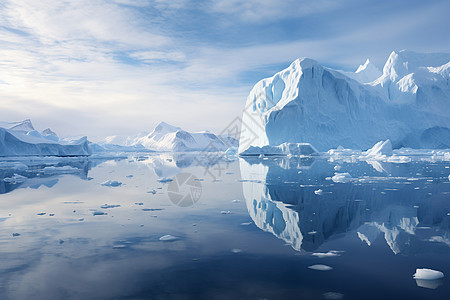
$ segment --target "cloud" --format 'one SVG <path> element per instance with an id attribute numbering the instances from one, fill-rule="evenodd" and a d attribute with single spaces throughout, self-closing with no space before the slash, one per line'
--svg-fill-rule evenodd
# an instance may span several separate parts
<path id="1" fill-rule="evenodd" d="M 229 15 L 236 16 L 243 21 L 250 22 L 270 22 L 286 18 L 299 17 L 311 14 L 325 12 L 342 5 L 343 1 L 319 0 L 314 1 L 302 0 L 275 1 L 267 0 L 247 0 L 249 1 L 231 0 L 224 1 L 220 0 L 214 0 L 210 2 L 210 7 L 213 12 L 221 13 Z"/>
<path id="2" fill-rule="evenodd" d="M 448 51 L 450 47 L 443 24 L 449 23 L 446 15 L 449 5 L 444 2 L 429 3 L 425 6 L 412 6 L 397 10 L 384 3 L 382 12 L 376 13 L 376 8 L 362 10 L 351 0 L 334 4 L 329 1 L 219 1 L 209 0 L 200 2 L 151 0 L 113 0 L 11 1 L 0 7 L 0 119 L 10 121 L 31 117 L 37 126 L 52 127 L 64 135 L 86 134 L 93 135 L 130 134 L 150 129 L 161 120 L 193 130 L 209 129 L 218 132 L 241 113 L 247 94 L 255 82 L 280 70 L 298 57 L 307 56 L 327 65 L 334 63 L 339 67 L 353 69 L 369 57 L 381 64 L 393 49 L 403 48 Z M 231 27 L 222 25 L 224 19 L 235 24 Z"/>

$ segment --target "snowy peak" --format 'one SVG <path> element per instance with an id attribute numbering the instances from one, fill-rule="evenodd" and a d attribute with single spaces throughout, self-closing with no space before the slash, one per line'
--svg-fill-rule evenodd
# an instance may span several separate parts
<path id="1" fill-rule="evenodd" d="M 444 53 L 420 53 L 404 50 L 399 51 L 393 51 L 390 55 L 383 69 L 383 77 L 386 77 L 395 82 L 396 81 L 401 78 L 416 71 L 421 68 L 434 67 L 439 67 L 449 62 L 450 60 L 450 54 Z"/>
<path id="2" fill-rule="evenodd" d="M 161 133 L 165 134 L 166 133 L 175 132 L 179 130 L 183 130 L 179 127 L 177 127 L 164 122 L 160 122 L 155 128 L 153 132 L 151 133 Z"/>
<path id="3" fill-rule="evenodd" d="M 382 72 L 368 59 L 367 59 L 364 64 L 360 65 L 354 73 L 352 72 L 342 72 L 346 75 L 351 78 L 356 80 L 361 83 L 369 83 L 376 80 L 378 78 L 382 75 Z"/>
<path id="4" fill-rule="evenodd" d="M 11 130 L 26 131 L 28 132 L 29 131 L 35 130 L 30 119 L 25 119 L 25 120 L 17 122 L 0 122 L 0 127 L 3 128 Z"/>
<path id="5" fill-rule="evenodd" d="M 56 136 L 57 138 L 57 134 L 49 128 L 48 128 L 44 130 L 40 133 L 44 136 L 48 136 L 50 135 L 52 136 Z"/>

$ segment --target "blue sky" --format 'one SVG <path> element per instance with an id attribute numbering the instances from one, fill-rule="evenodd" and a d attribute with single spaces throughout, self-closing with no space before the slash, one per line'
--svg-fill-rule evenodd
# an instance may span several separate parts
<path id="1" fill-rule="evenodd" d="M 9 121 L 31 118 L 39 129 L 51 127 L 61 135 L 75 135 L 84 134 L 93 137 L 149 131 L 162 120 L 194 131 L 207 129 L 218 132 L 242 112 L 248 92 L 257 81 L 285 68 L 293 60 L 300 57 L 310 57 L 327 66 L 347 70 L 354 70 L 368 57 L 381 68 L 392 50 L 405 49 L 422 52 L 450 52 L 450 1 L 419 1 L 317 0 L 313 1 L 223 0 L 188 1 L 184 0 L 104 0 L 40 0 L 7 1 L 0 2 L 0 120 Z"/>

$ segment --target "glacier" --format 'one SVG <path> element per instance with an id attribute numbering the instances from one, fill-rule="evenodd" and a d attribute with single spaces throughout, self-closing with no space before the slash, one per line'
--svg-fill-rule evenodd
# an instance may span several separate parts
<path id="1" fill-rule="evenodd" d="M 30 120 L 28 119 L 20 122 L 0 122 L 0 156 L 4 157 L 7 156 L 83 156 L 90 155 L 91 151 L 89 147 L 87 137 L 84 137 L 76 139 L 61 139 L 50 129 L 46 129 L 41 133 L 35 130 Z"/>
<path id="2" fill-rule="evenodd" d="M 390 140 L 394 149 L 405 147 L 416 148 L 450 148 L 450 54 L 426 54 L 403 50 L 391 53 L 381 73 L 369 60 L 354 73 L 343 72 L 322 66 L 317 61 L 307 58 L 297 59 L 287 68 L 271 77 L 259 81 L 250 92 L 245 105 L 242 122 L 247 130 L 241 130 L 239 153 L 243 153 L 251 147 L 278 146 L 284 143 L 310 143 L 321 152 L 340 146 L 349 149 L 368 149 L 381 140 Z"/>
<path id="3" fill-rule="evenodd" d="M 133 147 L 137 149 L 141 148 L 156 151 L 183 152 L 195 151 L 212 152 L 225 151 L 230 148 L 237 147 L 238 141 L 232 137 L 225 135 L 217 135 L 208 131 L 198 132 L 189 132 L 179 127 L 174 126 L 164 122 L 160 122 L 152 132 L 138 134 L 130 137 L 110 136 L 103 140 L 99 145 L 106 147 L 110 144 L 115 143 L 121 146 Z"/>

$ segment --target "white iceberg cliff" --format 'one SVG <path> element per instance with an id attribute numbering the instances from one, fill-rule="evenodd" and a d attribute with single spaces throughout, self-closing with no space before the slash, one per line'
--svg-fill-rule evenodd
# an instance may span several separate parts
<path id="1" fill-rule="evenodd" d="M 341 145 L 348 149 L 367 149 L 380 140 L 390 140 L 393 148 L 409 147 L 414 148 L 450 148 L 450 87 L 448 83 L 450 76 L 450 54 L 422 54 L 403 50 L 392 52 L 384 67 L 381 76 L 373 80 L 377 73 L 368 61 L 352 75 L 324 67 L 312 59 L 302 58 L 295 61 L 286 69 L 257 83 L 248 96 L 242 120 L 246 130 L 242 130 L 240 140 L 239 153 L 243 153 L 251 147 L 278 146 L 284 143 L 310 143 L 321 152 Z M 361 73 L 368 76 L 359 79 Z"/>
<path id="2" fill-rule="evenodd" d="M 87 138 L 85 137 L 73 140 L 67 139 L 59 139 L 55 133 L 49 129 L 44 130 L 42 134 L 35 130 L 30 120 L 27 119 L 21 122 L 14 122 L 10 123 L 4 122 L 0 122 L 0 156 L 81 156 L 90 155 L 91 152 L 89 148 Z"/>

